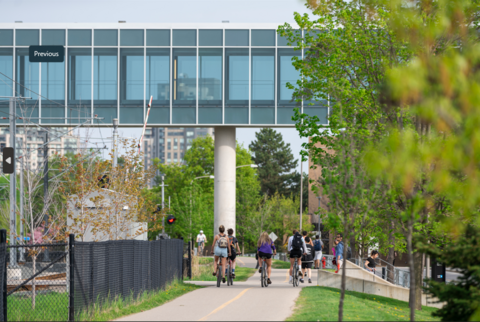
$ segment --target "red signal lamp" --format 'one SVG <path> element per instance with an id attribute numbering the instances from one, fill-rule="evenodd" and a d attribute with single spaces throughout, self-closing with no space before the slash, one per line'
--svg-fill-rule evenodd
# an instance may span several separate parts
<path id="1" fill-rule="evenodd" d="M 173 215 L 169 215 L 167 218 L 167 222 L 170 226 L 171 225 L 176 221 L 176 219 Z"/>

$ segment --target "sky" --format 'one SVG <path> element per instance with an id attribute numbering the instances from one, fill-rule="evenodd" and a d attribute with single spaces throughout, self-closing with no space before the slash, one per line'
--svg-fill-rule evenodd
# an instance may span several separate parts
<path id="1" fill-rule="evenodd" d="M 312 12 L 304 6 L 305 0 L 177 0 L 173 1 L 162 0 L 43 0 L 0 0 L 1 15 L 0 22 L 8 22 L 23 21 L 23 23 L 45 22 L 102 23 L 117 23 L 120 19 L 130 23 L 217 23 L 227 20 L 231 23 L 275 23 L 282 24 L 286 22 L 294 23 L 294 11 L 302 14 Z M 295 128 L 276 128 L 282 134 L 285 142 L 290 144 L 294 156 L 298 159 L 302 143 L 308 140 L 300 138 Z M 237 128 L 237 141 L 247 147 L 255 138 L 258 128 Z M 108 137 L 112 136 L 112 129 L 94 129 L 90 137 L 99 137 L 98 142 L 109 143 Z M 140 138 L 142 128 L 119 128 L 120 136 L 136 138 Z M 304 162 L 304 172 L 307 172 L 307 166 Z M 296 170 L 300 172 L 300 162 Z"/>

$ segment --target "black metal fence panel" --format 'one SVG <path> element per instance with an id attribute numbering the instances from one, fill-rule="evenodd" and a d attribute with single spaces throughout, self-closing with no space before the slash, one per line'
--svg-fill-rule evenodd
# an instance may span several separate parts
<path id="1" fill-rule="evenodd" d="M 68 320 L 68 309 L 69 297 L 67 279 L 67 266 L 68 244 L 64 243 L 59 244 L 37 245 L 25 245 L 7 246 L 5 259 L 7 262 L 0 263 L 3 268 L 7 270 L 6 279 L 7 313 L 6 321 L 63 321 Z"/>
<path id="2" fill-rule="evenodd" d="M 108 301 L 112 301 L 120 298 L 124 300 L 134 299 L 146 291 L 152 291 L 164 289 L 166 285 L 176 279 L 182 279 L 183 240 L 171 240 L 144 241 L 130 240 L 99 242 L 76 242 L 74 254 L 74 309 L 76 318 L 94 307 L 101 307 Z"/>
<path id="3" fill-rule="evenodd" d="M 5 281 L 4 280 L 5 271 L 6 251 L 6 244 L 1 243 L 3 244 L 0 244 L 0 321 L 4 321 L 6 320 L 4 316 L 4 286 Z"/>

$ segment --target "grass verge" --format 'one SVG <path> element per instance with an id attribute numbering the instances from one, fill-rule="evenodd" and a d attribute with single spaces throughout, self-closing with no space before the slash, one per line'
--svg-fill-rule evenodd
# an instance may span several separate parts
<path id="1" fill-rule="evenodd" d="M 290 262 L 287 262 L 279 260 L 274 259 L 272 262 L 272 268 L 277 269 L 289 269 L 290 267 Z"/>
<path id="2" fill-rule="evenodd" d="M 183 282 L 175 280 L 163 290 L 154 292 L 145 292 L 133 301 L 131 298 L 124 300 L 120 298 L 106 303 L 100 307 L 96 306 L 88 312 L 79 315 L 76 320 L 83 321 L 110 321 L 125 316 L 145 311 L 159 306 L 191 291 L 198 289 L 203 287 L 192 284 L 184 284 Z"/>
<path id="3" fill-rule="evenodd" d="M 203 265 L 213 263 L 213 257 L 198 257 L 198 264 Z"/>
<path id="4" fill-rule="evenodd" d="M 35 308 L 33 308 L 31 296 L 23 295 L 18 295 L 20 292 L 7 297 L 7 306 L 8 308 L 7 317 L 9 321 L 63 321 L 68 319 L 68 304 L 69 302 L 68 293 L 64 292 L 63 293 L 53 292 L 46 294 L 36 294 L 35 299 Z"/>
<path id="5" fill-rule="evenodd" d="M 409 321 L 409 311 L 408 302 L 405 302 L 385 297 L 361 293 L 346 290 L 344 306 L 344 315 L 343 317 L 345 321 Z M 338 308 L 340 296 L 340 290 L 334 288 L 313 286 L 302 288 L 300 295 L 296 301 L 294 312 L 286 321 L 331 321 L 338 320 Z M 432 317 L 431 313 L 438 309 L 435 308 L 423 306 L 421 311 L 416 311 L 416 321 L 435 321 L 439 319 Z"/>

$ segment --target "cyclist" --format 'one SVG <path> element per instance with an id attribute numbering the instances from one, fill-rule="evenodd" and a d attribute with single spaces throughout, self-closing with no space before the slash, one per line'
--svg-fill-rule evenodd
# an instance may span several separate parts
<path id="1" fill-rule="evenodd" d="M 196 242 L 198 243 L 198 250 L 197 254 L 200 256 L 203 255 L 203 251 L 205 244 L 207 241 L 206 235 L 203 234 L 203 230 L 200 230 L 200 232 L 197 236 Z"/>
<path id="2" fill-rule="evenodd" d="M 235 270 L 236 258 L 237 254 L 241 254 L 241 252 L 239 246 L 238 241 L 235 236 L 233 236 L 234 231 L 231 227 L 227 230 L 228 234 L 228 237 L 231 248 L 230 250 L 231 254 L 229 257 L 232 263 L 232 277 L 235 278 Z M 238 252 L 236 250 L 237 248 Z"/>
<path id="3" fill-rule="evenodd" d="M 222 224 L 219 227 L 219 234 L 216 235 L 213 241 L 212 248 L 212 253 L 214 253 L 214 269 L 213 276 L 216 276 L 217 272 L 217 265 L 219 257 L 221 257 L 221 263 L 222 267 L 226 267 L 226 260 L 227 256 L 231 256 L 230 245 L 229 239 L 225 233 L 225 228 Z M 225 277 L 225 270 L 222 269 L 222 282 L 224 283 L 226 282 Z"/>
<path id="4" fill-rule="evenodd" d="M 257 250 L 259 266 L 260 266 L 259 270 L 260 274 L 262 270 L 262 257 L 266 257 L 265 261 L 267 265 L 267 283 L 272 284 L 270 277 L 271 275 L 272 253 L 273 250 L 273 256 L 277 253 L 273 242 L 269 236 L 267 232 L 263 232 L 260 237 L 257 243 Z"/>
<path id="5" fill-rule="evenodd" d="M 288 241 L 288 251 L 290 255 L 290 268 L 289 272 L 290 276 L 289 283 L 293 283 L 293 277 L 292 273 L 295 260 L 297 260 L 298 266 L 301 269 L 301 258 L 304 253 L 306 256 L 306 246 L 305 241 L 297 230 L 295 228 L 293 231 L 293 236 L 290 237 Z M 303 275 L 299 269 L 300 280 L 303 284 Z"/>

